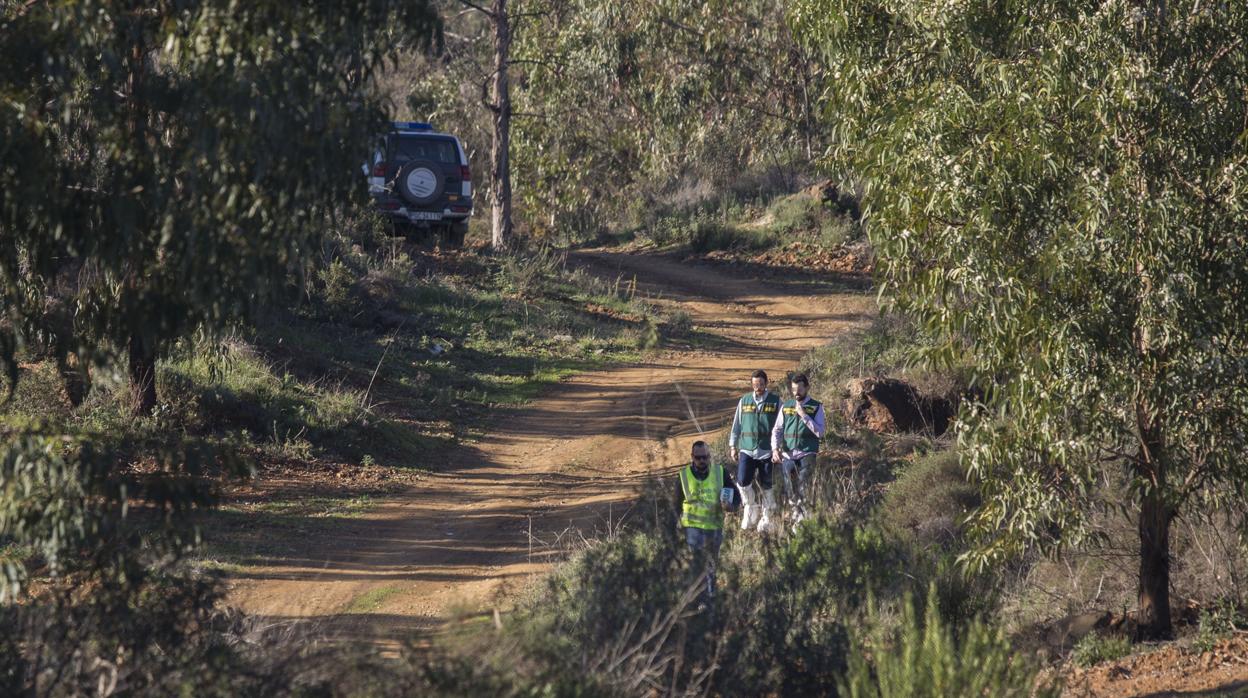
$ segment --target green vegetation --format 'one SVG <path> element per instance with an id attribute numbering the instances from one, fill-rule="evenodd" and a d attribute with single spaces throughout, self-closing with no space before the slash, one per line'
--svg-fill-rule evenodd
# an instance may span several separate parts
<path id="1" fill-rule="evenodd" d="M 785 247 L 794 243 L 808 243 L 824 249 L 834 249 L 861 237 L 861 230 L 843 201 L 824 201 L 816 193 L 805 191 L 792 194 L 774 194 L 766 205 L 742 205 L 738 202 L 718 201 L 706 202 L 696 201 L 666 208 L 660 212 L 647 212 L 629 233 L 642 242 L 660 248 L 679 246 L 702 254 L 714 251 L 755 252 Z"/>
<path id="2" fill-rule="evenodd" d="M 1048 695 L 1028 657 L 1064 619 L 1104 616 L 1148 639 L 1172 636 L 1171 588 L 1205 605 L 1191 647 L 1207 652 L 1243 624 L 1248 436 L 1247 189 L 1248 11 L 1241 3 L 942 3 L 905 0 L 798 0 L 779 9 L 775 2 L 451 2 L 0 1 L 0 364 L 7 401 L 0 405 L 0 694 L 73 695 Z M 949 436 L 859 432 L 833 409 L 808 519 L 767 538 L 727 531 L 713 605 L 698 597 L 701 579 L 677 530 L 669 481 L 643 492 L 630 525 L 578 546 L 511 611 L 465 622 L 393 661 L 221 609 L 218 572 L 236 573 L 281 555 L 289 538 L 331 535 L 383 497 L 439 468 L 438 454 L 470 440 L 491 409 L 526 402 L 552 381 L 674 341 L 705 344 L 688 313 L 659 314 L 625 279 L 605 280 L 569 266 L 558 245 L 619 242 L 729 261 L 797 266 L 805 254 L 865 251 L 886 312 L 872 325 L 805 356 L 800 365 L 829 406 L 853 378 L 892 376 L 959 407 Z M 418 250 L 392 239 L 361 205 L 360 156 L 388 117 L 427 117 L 466 139 L 481 208 L 488 196 L 499 213 L 495 253 Z M 1084 636 L 1069 655 L 1081 667 L 1126 656 L 1133 638 L 1117 631 Z M 384 584 L 352 600 L 349 613 L 375 613 L 401 587 Z M 265 492 L 265 476 L 277 471 L 295 485 Z M 514 240 L 507 162 L 516 172 Z"/>
<path id="3" fill-rule="evenodd" d="M 979 488 L 967 480 L 965 469 L 961 467 L 958 451 L 951 449 L 944 449 L 920 456 L 904 467 L 885 495 L 880 507 L 880 518 L 886 528 L 923 545 L 948 545 L 961 537 L 965 520 L 980 503 Z"/>
<path id="4" fill-rule="evenodd" d="M 369 613 L 375 611 L 387 599 L 402 591 L 399 587 L 392 585 L 371 589 L 355 598 L 351 602 L 343 612 L 348 614 L 357 613 Z"/>
<path id="5" fill-rule="evenodd" d="M 1230 637 L 1245 624 L 1244 618 L 1240 613 L 1234 601 L 1224 600 L 1210 608 L 1202 609 L 1198 621 L 1198 629 L 1192 644 L 1193 650 L 1202 653 L 1213 650 L 1217 643 Z"/>
<path id="6" fill-rule="evenodd" d="M 937 698 L 950 695 L 980 696 L 1057 697 L 1062 692 L 1055 686 L 1037 683 L 1034 667 L 1016 653 L 1001 631 L 977 620 L 965 628 L 952 628 L 937 612 L 936 592 L 933 588 L 929 593 L 921 615 L 912 601 L 902 604 L 903 620 L 895 638 L 874 638 L 870 644 L 859 642 L 850 656 L 848 676 L 840 687 L 840 695 L 856 698 Z M 867 654 L 874 658 L 874 663 L 866 660 Z"/>
<path id="7" fill-rule="evenodd" d="M 935 341 L 926 354 L 939 363 L 969 360 L 984 398 L 964 406 L 959 424 L 966 462 L 986 491 L 971 526 L 980 543 L 965 558 L 980 568 L 1006 562 L 1033 549 L 1089 542 L 1103 482 L 1123 472 L 1138 526 L 1140 634 L 1147 637 L 1170 637 L 1170 526 L 1196 497 L 1242 510 L 1248 413 L 1248 363 L 1243 362 L 1248 309 L 1239 299 L 1248 278 L 1241 254 L 1248 215 L 1237 194 L 1248 182 L 1248 145 L 1244 138 L 1248 10 L 1193 2 L 1103 5 L 1036 2 L 937 8 L 923 1 L 810 0 L 796 5 L 793 16 L 805 40 L 840 68 L 825 85 L 838 136 L 828 160 L 870 182 L 863 199 L 886 300 L 915 319 Z"/>
<path id="8" fill-rule="evenodd" d="M 1102 634 L 1094 632 L 1085 636 L 1076 643 L 1071 652 L 1071 659 L 1079 667 L 1090 667 L 1103 662 L 1116 660 L 1129 655 L 1132 651 L 1132 644 L 1129 638 L 1120 634 Z"/>
<path id="9" fill-rule="evenodd" d="M 18 379 L 17 350 L 32 344 L 55 360 L 66 378 L 70 402 L 79 403 L 90 384 L 89 372 L 123 367 L 129 375 L 134 413 L 150 414 L 158 402 L 155 365 L 179 340 L 251 319 L 264 304 L 287 294 L 287 279 L 313 260 L 325 223 L 358 188 L 357 160 L 383 122 L 382 95 L 363 89 L 399 44 L 426 45 L 439 26 L 428 2 L 315 2 L 294 9 L 282 2 L 258 2 L 224 12 L 213 1 L 126 9 L 111 2 L 51 3 L 3 8 L 0 23 L 5 158 L 0 169 L 0 208 L 5 244 L 0 260 L 0 301 L 6 322 L 0 326 L 0 364 L 11 383 Z M 303 50 L 287 50 L 290 35 L 302 37 Z M 280 22 L 286 32 L 264 31 Z"/>
<path id="10" fill-rule="evenodd" d="M 528 0 L 510 6 L 510 47 L 505 57 L 511 79 L 511 116 L 498 114 L 510 123 L 517 226 L 537 239 L 577 242 L 645 222 L 633 214 L 660 208 L 669 202 L 711 197 L 730 190 L 734 201 L 795 190 L 794 179 L 824 147 L 829 134 L 818 121 L 819 97 L 813 86 L 831 71 L 817 55 L 793 37 L 785 13 L 770 2 L 753 0 L 712 7 L 669 2 L 566 3 L 547 0 Z M 401 97 L 412 116 L 457 124 L 477 158 L 473 172 L 488 172 L 496 133 L 495 112 L 481 107 L 482 91 L 463 87 L 479 84 L 499 66 L 499 48 L 492 42 L 498 17 L 494 2 L 478 5 L 487 12 L 469 12 L 455 1 L 448 4 L 445 49 L 437 57 L 412 53 L 388 79 L 402 85 Z M 499 105 L 491 83 L 490 103 Z"/>

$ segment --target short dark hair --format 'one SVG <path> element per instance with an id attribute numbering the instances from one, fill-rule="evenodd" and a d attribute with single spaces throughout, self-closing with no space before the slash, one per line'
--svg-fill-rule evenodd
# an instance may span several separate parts
<path id="1" fill-rule="evenodd" d="M 809 380 L 806 374 L 802 373 L 797 373 L 791 377 L 790 382 L 792 384 L 797 384 L 799 383 L 809 387 Z"/>
<path id="2" fill-rule="evenodd" d="M 767 374 L 763 369 L 759 369 L 752 372 L 751 378 L 760 378 L 764 380 L 768 380 Z"/>
<path id="3" fill-rule="evenodd" d="M 699 446 L 706 448 L 707 446 L 706 442 L 701 440 L 693 442 L 691 449 L 691 453 L 697 450 Z"/>

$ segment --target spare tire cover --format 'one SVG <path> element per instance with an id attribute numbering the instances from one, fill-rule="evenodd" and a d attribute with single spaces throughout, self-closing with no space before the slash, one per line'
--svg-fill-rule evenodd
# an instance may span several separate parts
<path id="1" fill-rule="evenodd" d="M 396 188 L 402 197 L 413 204 L 422 205 L 431 203 L 439 198 L 443 192 L 445 182 L 439 166 L 429 161 L 423 160 L 414 160 L 404 165 L 396 178 Z"/>

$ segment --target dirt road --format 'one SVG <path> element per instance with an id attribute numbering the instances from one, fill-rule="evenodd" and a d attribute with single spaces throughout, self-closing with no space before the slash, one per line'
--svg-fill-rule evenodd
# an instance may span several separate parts
<path id="1" fill-rule="evenodd" d="M 525 406 L 500 411 L 495 425 L 479 442 L 464 445 L 436 475 L 376 508 L 366 517 L 346 521 L 332 538 L 301 541 L 298 551 L 269 567 L 249 568 L 235 584 L 229 600 L 249 613 L 275 620 L 316 617 L 334 634 L 384 639 L 412 630 L 435 626 L 457 609 L 487 608 L 555 561 L 573 538 L 602 530 L 640 512 L 629 510 L 640 482 L 670 472 L 683 461 L 693 439 L 714 437 L 728 424 L 734 399 L 748 389 L 749 371 L 762 367 L 777 377 L 792 369 L 805 352 L 869 318 L 875 309 L 873 296 L 828 282 L 763 283 L 740 275 L 682 263 L 672 258 L 594 251 L 575 254 L 569 261 L 611 278 L 635 278 L 639 290 L 688 312 L 699 332 L 710 336 L 707 349 L 662 352 L 643 362 L 583 374 L 551 387 L 543 397 Z"/>

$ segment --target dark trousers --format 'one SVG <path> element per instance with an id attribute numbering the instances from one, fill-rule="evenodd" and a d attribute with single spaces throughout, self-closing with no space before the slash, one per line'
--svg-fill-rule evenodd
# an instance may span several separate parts
<path id="1" fill-rule="evenodd" d="M 686 527 L 685 532 L 687 544 L 694 555 L 695 570 L 706 569 L 706 586 L 703 591 L 704 600 L 708 601 L 714 598 L 715 592 L 715 571 L 717 559 L 723 538 L 722 530 L 709 530 L 690 527 Z"/>
<path id="2" fill-rule="evenodd" d="M 740 487 L 744 488 L 750 486 L 757 477 L 760 487 L 765 490 L 771 489 L 773 485 L 772 474 L 772 464 L 770 457 L 759 459 L 754 458 L 743 452 L 738 452 L 738 463 L 737 482 Z"/>

